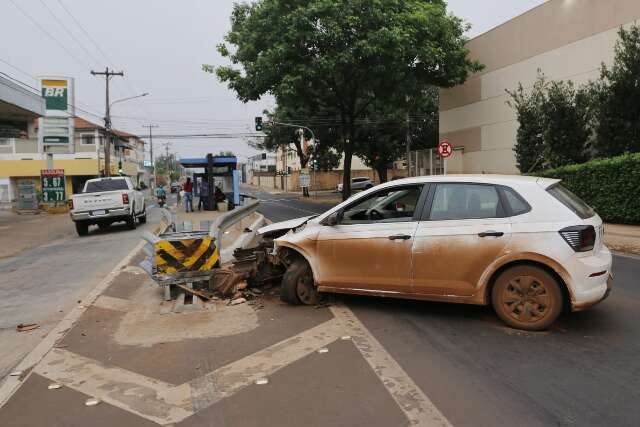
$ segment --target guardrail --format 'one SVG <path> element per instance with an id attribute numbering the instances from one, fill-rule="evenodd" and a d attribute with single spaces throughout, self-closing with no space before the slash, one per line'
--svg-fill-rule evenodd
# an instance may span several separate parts
<path id="1" fill-rule="evenodd" d="M 247 216 L 250 215 L 256 211 L 259 205 L 258 200 L 244 205 L 237 206 L 231 211 L 215 219 L 209 229 L 209 235 L 215 239 L 219 251 L 223 251 L 222 244 L 222 236 L 225 231 L 232 226 Z"/>

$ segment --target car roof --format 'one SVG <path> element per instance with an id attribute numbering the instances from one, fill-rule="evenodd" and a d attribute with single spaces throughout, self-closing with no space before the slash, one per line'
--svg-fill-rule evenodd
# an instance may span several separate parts
<path id="1" fill-rule="evenodd" d="M 423 183 L 452 182 L 483 183 L 488 184 L 494 184 L 510 186 L 516 186 L 525 184 L 537 184 L 543 188 L 547 188 L 561 181 L 560 180 L 551 178 L 544 178 L 532 176 L 514 175 L 479 174 L 456 174 L 452 175 L 442 175 L 424 176 L 405 178 L 394 180 L 382 185 L 416 184 Z"/>

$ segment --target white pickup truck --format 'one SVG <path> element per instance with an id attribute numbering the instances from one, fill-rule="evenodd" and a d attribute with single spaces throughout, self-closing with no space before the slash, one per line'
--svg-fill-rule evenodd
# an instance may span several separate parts
<path id="1" fill-rule="evenodd" d="M 87 235 L 89 226 L 96 225 L 101 229 L 105 229 L 115 222 L 126 222 L 130 229 L 135 229 L 137 220 L 141 223 L 146 223 L 146 208 L 143 194 L 136 188 L 128 177 L 103 178 L 91 179 L 86 182 L 82 193 L 73 195 L 68 201 L 71 218 L 74 222 L 78 235 L 83 236 Z"/>

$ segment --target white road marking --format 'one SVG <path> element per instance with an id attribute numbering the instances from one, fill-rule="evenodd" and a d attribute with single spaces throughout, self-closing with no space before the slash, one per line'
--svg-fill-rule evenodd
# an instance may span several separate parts
<path id="1" fill-rule="evenodd" d="M 433 403 L 413 381 L 410 377 L 360 321 L 351 310 L 342 305 L 331 306 L 331 311 L 347 333 L 351 336 L 353 342 L 364 358 L 371 367 L 408 419 L 411 426 L 452 426 L 449 422 Z"/>
<path id="2" fill-rule="evenodd" d="M 338 322 L 333 319 L 282 341 L 244 358 L 231 363 L 214 371 L 195 381 L 190 382 L 193 399 L 207 406 L 214 404 L 224 398 L 232 395 L 245 387 L 269 376 L 281 369 L 326 346 L 339 339 L 343 332 Z"/>
<path id="3" fill-rule="evenodd" d="M 167 394 L 173 385 L 122 369 L 115 367 L 107 367 L 96 361 L 62 349 L 55 349 L 50 352 L 35 369 L 36 373 L 92 397 L 96 397 L 108 403 L 159 424 L 174 423 L 178 422 L 194 414 L 190 409 L 189 395 Z M 177 399 L 171 402 L 170 398 Z"/>

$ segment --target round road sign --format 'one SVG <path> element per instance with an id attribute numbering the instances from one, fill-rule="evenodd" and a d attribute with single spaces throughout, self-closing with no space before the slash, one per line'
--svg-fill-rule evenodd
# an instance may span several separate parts
<path id="1" fill-rule="evenodd" d="M 450 157 L 453 153 L 453 146 L 446 140 L 442 140 L 444 141 L 441 141 L 438 147 L 438 153 L 439 153 L 441 157 L 446 158 Z"/>

